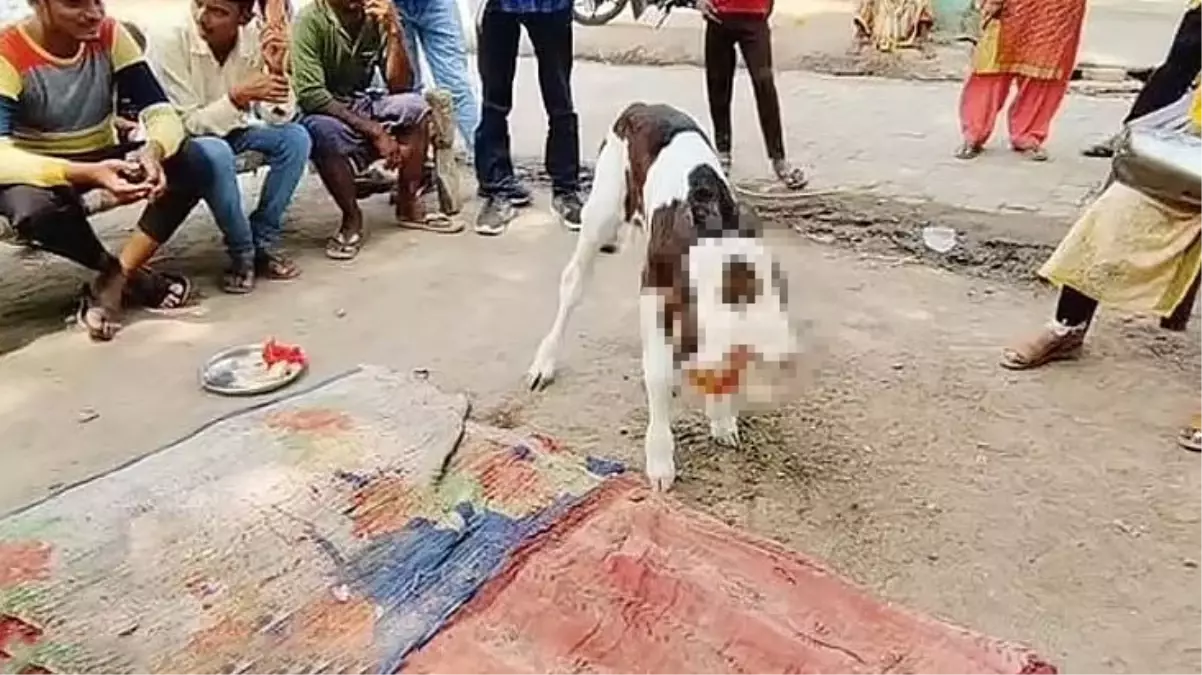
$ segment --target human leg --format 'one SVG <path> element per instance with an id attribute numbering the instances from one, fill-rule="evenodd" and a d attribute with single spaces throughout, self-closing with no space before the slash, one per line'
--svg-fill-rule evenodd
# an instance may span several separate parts
<path id="1" fill-rule="evenodd" d="M 790 164 L 786 159 L 778 94 L 775 86 L 772 56 L 771 30 L 766 18 L 743 21 L 737 34 L 737 40 L 750 76 L 762 133 L 768 156 L 771 161 L 775 175 L 790 189 L 801 189 L 807 182 L 805 174 Z"/>
<path id="2" fill-rule="evenodd" d="M 407 227 L 447 233 L 457 231 L 461 228 L 459 224 L 440 213 L 426 214 L 420 199 L 425 177 L 424 171 L 432 142 L 433 125 L 431 107 L 421 95 L 412 92 L 388 95 L 374 99 L 363 110 L 376 121 L 382 123 L 397 140 L 402 150 L 400 163 L 397 167 L 397 181 L 393 188 L 394 203 L 398 222 Z"/>
<path id="3" fill-rule="evenodd" d="M 573 60 L 573 28 L 570 10 L 560 12 L 528 15 L 523 18 L 536 55 L 540 90 L 548 120 L 548 133 L 545 149 L 545 167 L 552 180 L 553 191 L 557 194 L 576 194 L 579 188 L 579 140 L 578 117 L 574 108 L 571 79 Z"/>
<path id="4" fill-rule="evenodd" d="M 1049 135 L 1051 124 L 1067 93 L 1069 86 L 1068 80 L 1047 80 L 1028 78 L 1018 78 L 1016 96 L 1009 109 L 1009 129 L 1012 147 L 1032 160 L 1044 161 L 1048 158 L 1043 144 Z"/>
<path id="5" fill-rule="evenodd" d="M 210 179 L 208 160 L 203 150 L 191 141 L 185 141 L 173 156 L 162 162 L 167 184 L 163 194 L 146 206 L 137 224 L 137 229 L 123 247 L 117 258 L 118 264 L 101 271 L 86 295 L 78 315 L 94 340 L 111 340 L 120 328 L 119 317 L 124 297 L 128 291 L 136 291 L 143 303 L 156 308 L 169 309 L 183 306 L 191 297 L 192 283 L 186 277 L 151 273 L 146 266 L 160 246 L 171 238 L 201 198 L 202 186 Z M 113 149 L 113 154 L 124 155 L 120 149 Z"/>
<path id="6" fill-rule="evenodd" d="M 467 52 L 456 0 L 430 0 L 423 11 L 420 26 L 421 47 L 427 59 L 433 80 L 437 86 L 450 92 L 453 101 L 456 121 L 462 138 L 470 153 L 474 145 L 476 129 L 480 121 L 480 107 L 468 73 Z"/>
<path id="7" fill-rule="evenodd" d="M 358 168 L 365 167 L 371 156 L 368 142 L 347 125 L 334 117 L 319 114 L 304 116 L 299 123 L 309 132 L 312 142 L 311 157 L 321 180 L 342 213 L 340 227 L 327 243 L 326 255 L 334 259 L 347 260 L 354 258 L 361 248 L 363 240 L 363 228 L 362 213 L 357 200 L 355 181 L 355 173 Z"/>
<path id="8" fill-rule="evenodd" d="M 284 258 L 279 249 L 285 211 L 292 200 L 298 185 L 304 174 L 312 149 L 312 141 L 308 131 L 299 124 L 289 124 L 251 127 L 231 136 L 230 145 L 236 154 L 251 151 L 262 153 L 269 167 L 256 208 L 249 217 L 253 238 L 257 266 L 276 278 L 291 278 L 297 275 L 296 267 Z"/>
<path id="9" fill-rule="evenodd" d="M 83 206 L 74 190 L 68 187 L 45 188 L 26 185 L 9 185 L 0 187 L 0 213 L 12 224 L 21 240 L 37 248 L 72 261 L 94 271 L 103 272 L 114 268 L 118 261 L 102 244 L 90 224 Z"/>
<path id="10" fill-rule="evenodd" d="M 704 45 L 706 86 L 715 146 L 725 169 L 729 171 L 731 160 L 732 134 L 731 107 L 733 95 L 733 82 L 736 64 L 735 39 L 727 27 L 722 24 L 707 19 L 705 23 Z"/>
<path id="11" fill-rule="evenodd" d="M 971 159 L 979 154 L 993 132 L 997 116 L 1004 105 L 1009 94 L 1012 76 L 1007 74 L 973 74 L 968 77 L 962 89 L 959 112 L 963 144 L 955 155 L 962 159 Z"/>
<path id="12" fill-rule="evenodd" d="M 1040 367 L 1054 361 L 1074 359 L 1080 356 L 1086 334 L 1098 309 L 1098 301 L 1067 285 L 1061 287 L 1055 312 L 1055 320 L 1034 336 L 1004 350 L 1001 365 L 1009 370 L 1026 370 Z"/>
<path id="13" fill-rule="evenodd" d="M 199 136 L 190 141 L 204 162 L 207 180 L 203 182 L 202 194 L 223 237 L 230 265 L 223 277 L 222 287 L 227 293 L 249 293 L 254 288 L 254 238 L 250 222 L 244 211 L 235 165 L 235 151 L 226 139 L 213 136 Z"/>
<path id="14" fill-rule="evenodd" d="M 511 186 L 516 185 L 510 152 L 508 116 L 512 106 L 512 93 L 520 35 L 520 23 L 518 15 L 485 9 L 478 28 L 477 63 L 482 85 L 481 119 L 475 134 L 475 166 L 479 193 L 485 200 L 477 219 L 476 229 L 479 234 L 495 235 L 502 233 L 514 215 L 509 191 Z"/>

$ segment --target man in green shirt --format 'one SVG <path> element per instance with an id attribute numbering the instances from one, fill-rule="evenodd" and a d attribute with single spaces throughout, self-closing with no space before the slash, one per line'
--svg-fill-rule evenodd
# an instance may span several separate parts
<path id="1" fill-rule="evenodd" d="M 363 217 L 358 205 L 355 177 L 377 160 L 398 173 L 394 194 L 397 221 L 404 226 L 450 233 L 462 227 L 446 218 L 427 218 L 419 199 L 427 153 L 437 129 L 451 129 L 451 123 L 432 120 L 431 108 L 422 96 L 410 91 L 412 78 L 399 17 L 390 0 L 314 0 L 298 12 L 293 24 L 292 79 L 298 105 L 305 115 L 301 120 L 313 139 L 313 160 L 321 179 L 343 214 L 339 230 L 327 243 L 326 253 L 330 258 L 344 260 L 356 257 L 363 243 Z M 370 92 L 373 77 L 381 65 L 388 93 L 381 95 Z"/>

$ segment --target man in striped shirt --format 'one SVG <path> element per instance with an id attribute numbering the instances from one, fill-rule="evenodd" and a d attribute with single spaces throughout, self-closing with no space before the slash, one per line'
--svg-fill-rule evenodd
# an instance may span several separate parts
<path id="1" fill-rule="evenodd" d="M 103 0 L 32 0 L 33 16 L 0 30 L 0 215 L 7 217 L 25 242 L 96 271 L 98 275 L 83 294 L 79 316 L 93 338 L 107 341 L 116 333 L 123 297 L 158 307 L 176 307 L 187 302 L 191 287 L 187 279 L 151 273 L 143 268 L 159 246 L 173 234 L 197 202 L 200 160 L 186 148 L 183 126 L 144 60 L 141 49 L 120 23 L 105 15 Z M 136 231 L 118 256 L 113 256 L 98 239 L 87 218 L 80 194 L 95 188 L 104 188 L 121 204 L 149 198 Z M 137 145 L 119 144 L 114 122 L 117 97 L 129 99 L 139 111 L 148 140 Z"/>

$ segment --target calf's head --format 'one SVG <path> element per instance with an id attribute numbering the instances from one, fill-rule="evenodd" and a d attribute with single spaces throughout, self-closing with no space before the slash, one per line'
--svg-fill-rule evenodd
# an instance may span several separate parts
<path id="1" fill-rule="evenodd" d="M 737 204 L 726 181 L 711 167 L 703 164 L 690 171 L 687 203 L 671 205 L 653 215 L 649 269 L 657 270 L 657 286 L 665 292 L 664 332 L 673 343 L 686 388 L 704 396 L 724 396 L 743 404 L 777 403 L 795 369 L 799 345 L 788 309 L 787 279 L 764 241 L 762 225 L 753 212 Z"/>

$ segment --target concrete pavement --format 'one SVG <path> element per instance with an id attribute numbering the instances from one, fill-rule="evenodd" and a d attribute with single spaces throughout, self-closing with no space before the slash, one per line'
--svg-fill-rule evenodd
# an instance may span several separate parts
<path id="1" fill-rule="evenodd" d="M 869 78 L 834 77 L 801 72 L 779 73 L 778 86 L 790 155 L 813 169 L 814 189 L 866 190 L 978 209 L 1037 213 L 1056 218 L 1070 218 L 1087 192 L 1105 178 L 1109 163 L 1080 157 L 1078 149 L 1114 130 L 1128 104 L 1124 99 L 1069 96 L 1048 143 L 1053 160 L 1043 164 L 1025 161 L 1006 149 L 1004 120 L 987 153 L 970 163 L 951 157 L 959 138 L 957 115 L 959 85 L 951 82 L 922 82 Z M 582 155 L 590 160 L 611 121 L 627 103 L 637 100 L 667 102 L 689 111 L 709 126 L 701 71 L 691 67 L 616 67 L 582 62 L 576 66 L 574 79 L 582 136 Z M 769 173 L 748 81 L 740 76 L 735 93 L 735 174 L 738 179 L 765 178 Z M 546 125 L 538 97 L 534 63 L 525 59 L 519 70 L 512 136 L 516 154 L 540 157 Z"/>

